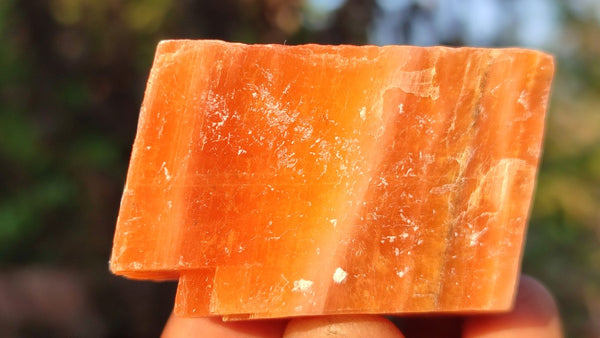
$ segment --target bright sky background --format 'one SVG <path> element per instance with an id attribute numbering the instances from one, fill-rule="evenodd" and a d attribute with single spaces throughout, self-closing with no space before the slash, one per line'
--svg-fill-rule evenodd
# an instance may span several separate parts
<path id="1" fill-rule="evenodd" d="M 452 39 L 452 34 L 459 34 L 464 37 L 469 45 L 482 46 L 494 44 L 502 36 L 514 36 L 516 40 L 512 41 L 501 40 L 505 42 L 527 47 L 539 48 L 548 47 L 554 40 L 561 22 L 555 0 L 517 0 L 513 1 L 491 0 L 376 0 L 382 10 L 373 27 L 370 38 L 372 43 L 381 45 L 390 44 L 408 43 L 418 45 L 434 45 L 439 43 L 438 37 L 448 40 Z M 428 19 L 412 18 L 412 34 L 407 42 L 400 34 L 399 22 L 402 13 L 413 3 L 418 3 L 425 8 L 432 8 L 433 20 Z M 309 6 L 322 13 L 329 13 L 342 6 L 345 0 L 308 0 Z M 576 6 L 597 12 L 600 19 L 600 5 L 593 5 L 600 2 L 592 0 L 572 0 L 572 6 Z"/>

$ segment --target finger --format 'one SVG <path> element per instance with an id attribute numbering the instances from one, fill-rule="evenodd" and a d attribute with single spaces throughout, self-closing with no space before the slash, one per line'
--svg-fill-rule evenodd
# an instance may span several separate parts
<path id="1" fill-rule="evenodd" d="M 281 338 L 285 329 L 286 321 L 282 320 L 264 320 L 224 322 L 219 317 L 188 318 L 178 317 L 172 314 L 167 323 L 162 334 L 162 338 L 198 337 L 207 338 L 205 337 L 240 338 Z"/>
<path id="2" fill-rule="evenodd" d="M 357 337 L 403 338 L 404 337 L 396 327 L 388 320 L 381 316 L 373 315 L 347 315 L 343 316 L 327 316 L 319 317 L 299 318 L 291 320 L 287 326 L 283 338 L 333 337 L 343 337 L 352 338 Z"/>
<path id="3" fill-rule="evenodd" d="M 533 278 L 522 275 L 514 308 L 510 313 L 495 315 L 470 317 L 465 320 L 463 328 L 463 337 L 468 338 L 519 338 L 523 337 L 534 338 L 557 338 L 562 337 L 562 331 L 558 311 L 556 305 L 552 296 L 542 284 Z"/>

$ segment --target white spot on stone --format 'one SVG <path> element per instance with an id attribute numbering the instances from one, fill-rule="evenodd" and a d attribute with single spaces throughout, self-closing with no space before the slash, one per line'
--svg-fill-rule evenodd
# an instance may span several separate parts
<path id="1" fill-rule="evenodd" d="M 332 224 L 334 228 L 337 226 L 337 219 L 330 219 L 330 223 Z"/>
<path id="2" fill-rule="evenodd" d="M 335 271 L 333 275 L 333 281 L 338 284 L 343 282 L 346 278 L 348 274 L 347 272 L 342 269 L 343 268 L 338 267 Z"/>
<path id="3" fill-rule="evenodd" d="M 297 312 L 301 312 L 303 310 L 303 306 L 301 305 L 297 306 L 293 309 Z"/>
<path id="4" fill-rule="evenodd" d="M 292 152 L 288 153 L 288 149 L 284 148 L 283 149 L 277 152 L 278 162 L 278 168 L 294 168 L 296 164 L 299 160 L 293 156 L 296 154 Z"/>
<path id="5" fill-rule="evenodd" d="M 314 283 L 314 282 L 310 280 L 301 279 L 293 282 L 294 285 L 292 289 L 293 292 L 305 292 L 309 291 L 312 287 Z"/>
<path id="6" fill-rule="evenodd" d="M 386 239 L 391 243 L 395 242 L 393 241 L 398 237 L 396 236 L 388 236 L 384 237 Z"/>
<path id="7" fill-rule="evenodd" d="M 243 149 L 239 149 L 237 154 L 239 155 L 237 156 L 248 153 Z"/>
<path id="8" fill-rule="evenodd" d="M 300 134 L 300 140 L 305 141 L 311 138 L 313 132 L 313 128 L 311 124 L 307 123 L 302 123 L 304 124 L 297 125 L 293 130 Z"/>
<path id="9" fill-rule="evenodd" d="M 396 272 L 396 274 L 399 276 L 397 277 L 403 278 L 408 271 L 410 269 L 407 267 L 403 268 L 405 269 Z"/>
<path id="10" fill-rule="evenodd" d="M 527 112 L 529 109 L 528 103 L 526 99 L 527 92 L 528 91 L 524 90 L 520 93 L 520 95 L 518 99 L 518 102 Z"/>
<path id="11" fill-rule="evenodd" d="M 366 120 L 366 107 L 362 107 L 360 110 L 359 114 L 360 118 L 364 121 Z"/>

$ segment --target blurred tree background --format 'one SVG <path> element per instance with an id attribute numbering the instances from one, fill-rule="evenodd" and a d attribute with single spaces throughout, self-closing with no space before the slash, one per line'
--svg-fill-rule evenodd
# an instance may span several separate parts
<path id="1" fill-rule="evenodd" d="M 530 226 L 523 270 L 545 282 L 557 297 L 569 337 L 600 337 L 600 31 L 600 3 L 593 0 L 560 1 L 556 0 L 238 0 L 203 1 L 183 0 L 55 0 L 37 1 L 1 0 L 0 5 L 0 171 L 0 335 L 4 337 L 55 336 L 157 336 L 171 309 L 175 285 L 129 281 L 109 275 L 107 266 L 116 217 L 142 97 L 157 42 L 169 38 L 212 38 L 250 43 L 407 44 L 428 45 L 525 46 L 546 50 L 556 55 L 558 66 L 547 124 L 545 149 Z"/>

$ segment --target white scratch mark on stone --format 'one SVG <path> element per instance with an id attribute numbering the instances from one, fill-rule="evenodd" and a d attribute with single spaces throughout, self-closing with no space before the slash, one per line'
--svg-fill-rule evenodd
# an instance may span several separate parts
<path id="1" fill-rule="evenodd" d="M 312 287 L 314 283 L 314 282 L 310 280 L 300 279 L 295 281 L 294 280 L 293 285 L 294 285 L 292 289 L 293 292 L 305 292 L 309 291 Z"/>
<path id="2" fill-rule="evenodd" d="M 167 167 L 166 166 L 166 162 L 163 162 L 161 166 L 162 169 L 164 174 L 167 181 L 170 181 L 171 177 L 170 173 L 169 172 Z"/>
<path id="3" fill-rule="evenodd" d="M 431 194 L 444 194 L 449 192 L 453 192 L 458 188 L 457 184 L 444 184 L 444 185 L 433 187 L 430 191 Z"/>
<path id="4" fill-rule="evenodd" d="M 483 234 L 487 232 L 488 228 L 485 228 L 480 231 L 472 234 L 471 233 L 469 245 L 472 246 L 474 246 L 479 243 L 479 239 Z"/>
<path id="5" fill-rule="evenodd" d="M 468 201 L 468 209 L 471 210 L 477 206 L 485 198 L 490 200 L 496 208 L 500 209 L 504 203 L 509 202 L 510 188 L 516 177 L 527 177 L 527 182 L 533 181 L 535 174 L 535 167 L 529 164 L 524 160 L 517 158 L 506 158 L 500 160 L 497 164 L 493 166 L 480 178 L 476 189 L 471 194 Z M 500 193 L 497 193 L 498 188 L 500 188 Z"/>
<path id="6" fill-rule="evenodd" d="M 399 89 L 406 93 L 413 94 L 422 97 L 429 97 L 434 100 L 439 99 L 439 86 L 433 84 L 436 71 L 435 67 L 425 69 L 416 71 L 399 71 L 395 75 L 392 82 L 389 87 L 389 89 Z"/>

